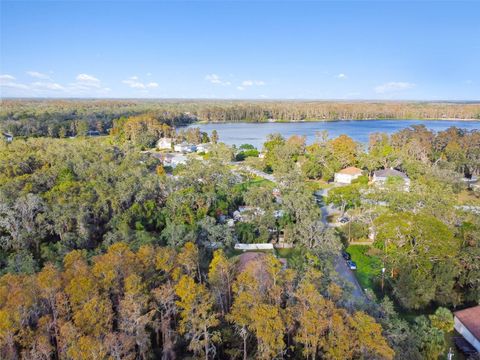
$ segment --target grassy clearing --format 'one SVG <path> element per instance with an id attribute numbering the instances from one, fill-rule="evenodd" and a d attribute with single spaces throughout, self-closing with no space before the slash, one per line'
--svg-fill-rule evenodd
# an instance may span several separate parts
<path id="1" fill-rule="evenodd" d="M 367 288 L 374 289 L 378 285 L 377 282 L 381 275 L 381 270 L 382 266 L 381 259 L 377 256 L 374 255 L 374 250 L 371 246 L 363 245 L 350 245 L 347 249 L 351 256 L 353 261 L 357 263 L 357 269 L 355 272 L 357 278 L 362 288 Z"/>
<path id="2" fill-rule="evenodd" d="M 471 190 L 462 190 L 458 195 L 458 203 L 461 205 L 480 205 L 480 197 Z"/>
<path id="3" fill-rule="evenodd" d="M 283 249 L 276 249 L 277 256 L 280 258 L 284 258 L 288 260 L 286 261 L 290 261 L 291 258 L 296 255 L 301 254 L 301 249 L 295 248 L 285 248 Z"/>
<path id="4" fill-rule="evenodd" d="M 275 184 L 272 182 L 268 180 L 264 179 L 260 177 L 256 177 L 241 183 L 235 186 L 237 189 L 243 192 L 246 191 L 251 187 L 256 186 L 268 186 L 272 188 L 273 189 Z"/>

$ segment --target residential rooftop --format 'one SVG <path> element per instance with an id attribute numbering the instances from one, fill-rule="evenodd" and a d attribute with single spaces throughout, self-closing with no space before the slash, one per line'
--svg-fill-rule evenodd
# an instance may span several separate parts
<path id="1" fill-rule="evenodd" d="M 341 174 L 356 175 L 360 175 L 362 174 L 362 170 L 356 167 L 348 167 L 343 169 L 337 172 Z"/>
<path id="2" fill-rule="evenodd" d="M 374 176 L 378 178 L 396 177 L 400 177 L 406 179 L 408 179 L 408 176 L 404 173 L 395 169 L 381 169 L 383 170 L 378 170 L 374 172 Z"/>
<path id="3" fill-rule="evenodd" d="M 480 340 L 480 305 L 472 307 L 462 310 L 454 312 L 455 317 L 468 329 L 470 333 Z"/>

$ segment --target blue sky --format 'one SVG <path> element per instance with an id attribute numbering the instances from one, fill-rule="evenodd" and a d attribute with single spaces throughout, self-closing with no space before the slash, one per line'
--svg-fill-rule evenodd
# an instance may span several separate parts
<path id="1" fill-rule="evenodd" d="M 1 1 L 0 50 L 0 96 L 5 97 L 101 97 L 295 99 L 357 99 L 480 100 L 480 1 L 463 2 L 459 1 L 375 1 L 369 2 L 281 1 L 244 2 L 238 1 L 164 1 L 160 2 L 96 1 Z"/>

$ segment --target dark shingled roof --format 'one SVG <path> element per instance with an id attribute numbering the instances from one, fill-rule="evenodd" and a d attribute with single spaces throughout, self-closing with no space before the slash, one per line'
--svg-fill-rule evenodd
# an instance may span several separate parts
<path id="1" fill-rule="evenodd" d="M 374 172 L 374 175 L 377 177 L 386 177 L 384 178 L 391 177 L 400 177 L 406 179 L 408 179 L 408 176 L 404 173 L 400 171 L 393 169 L 382 169 L 384 170 L 379 170 Z"/>
<path id="2" fill-rule="evenodd" d="M 480 340 L 480 305 L 477 306 L 458 311 L 454 312 L 455 317 L 471 332 L 476 338 Z"/>

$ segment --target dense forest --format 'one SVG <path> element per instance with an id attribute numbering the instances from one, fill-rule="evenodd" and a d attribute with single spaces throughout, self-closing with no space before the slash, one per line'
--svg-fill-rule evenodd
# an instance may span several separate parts
<path id="1" fill-rule="evenodd" d="M 174 136 L 197 143 L 210 140 L 196 129 L 178 133 L 163 119 L 141 113 L 130 115 L 116 113 L 110 136 L 65 138 L 16 138 L 10 143 L 0 143 L 0 359 L 149 359 L 156 358 L 253 359 L 435 359 L 447 350 L 445 334 L 454 329 L 451 309 L 478 302 L 480 295 L 480 216 L 458 205 L 479 206 L 480 195 L 463 180 L 480 175 L 480 132 L 452 128 L 435 134 L 422 126 L 411 127 L 390 135 L 373 133 L 366 148 L 345 135 L 333 139 L 320 132 L 312 145 L 297 135 L 287 139 L 272 133 L 260 153 L 247 144 L 239 149 L 213 143 L 210 153 L 190 157 L 186 164 L 170 169 L 145 150 L 160 136 Z M 353 288 L 334 269 L 341 248 L 358 239 L 365 239 L 372 230 L 375 234 L 370 251 L 386 267 L 385 288 L 371 290 L 361 300 L 352 295 Z M 338 170 L 348 166 L 358 166 L 366 174 L 350 185 L 330 188 L 325 200 L 350 217 L 350 223 L 343 226 L 326 226 L 312 192 L 326 186 Z M 234 243 L 276 243 L 281 235 L 293 248 L 283 263 L 272 253 L 239 253 L 233 249 Z M 381 188 L 375 188 L 369 181 L 374 170 L 395 168 L 406 173 L 412 182 L 408 192 L 394 179 Z M 242 205 L 254 210 L 249 216 L 231 226 L 226 220 Z M 258 179 L 243 170 L 247 166 L 273 175 L 279 183 Z M 424 311 L 428 315 L 402 316 L 408 311 Z"/>
<path id="2" fill-rule="evenodd" d="M 246 121 L 250 122 L 281 121 L 305 121 L 318 120 L 323 121 L 352 119 L 356 120 L 369 119 L 480 119 L 480 103 L 380 102 L 337 102 L 315 101 L 234 101 L 186 100 L 18 100 L 1 99 L 0 104 L 0 130 L 8 132 L 15 136 L 38 136 L 61 137 L 83 135 L 90 129 L 106 135 L 111 128 L 113 120 L 123 117 L 148 114 L 163 122 L 172 126 L 189 124 L 196 121 L 225 122 Z"/>

